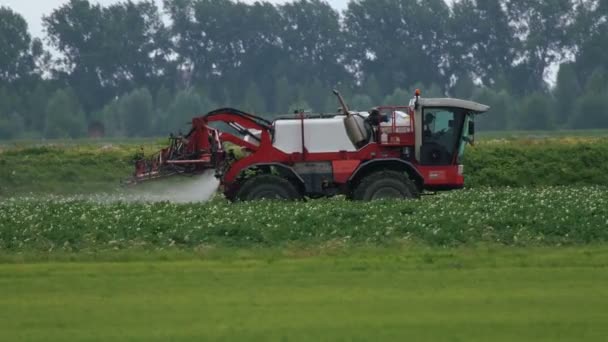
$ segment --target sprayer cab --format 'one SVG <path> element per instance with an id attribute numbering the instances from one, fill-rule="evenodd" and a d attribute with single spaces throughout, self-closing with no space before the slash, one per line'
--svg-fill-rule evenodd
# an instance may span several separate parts
<path id="1" fill-rule="evenodd" d="M 470 101 L 451 98 L 421 98 L 418 90 L 416 96 L 410 103 L 415 120 L 419 124 L 415 125 L 415 141 L 416 159 L 422 166 L 449 165 L 456 165 L 461 163 L 465 148 L 467 143 L 473 145 L 475 132 L 475 117 L 490 110 L 488 106 Z"/>

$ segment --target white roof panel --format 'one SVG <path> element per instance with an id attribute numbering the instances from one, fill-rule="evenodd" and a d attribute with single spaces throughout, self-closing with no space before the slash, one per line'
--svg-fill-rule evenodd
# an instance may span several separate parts
<path id="1" fill-rule="evenodd" d="M 454 107 L 466 109 L 474 112 L 481 113 L 487 112 L 490 108 L 489 106 L 470 101 L 452 98 L 420 98 L 420 105 L 427 107 Z"/>

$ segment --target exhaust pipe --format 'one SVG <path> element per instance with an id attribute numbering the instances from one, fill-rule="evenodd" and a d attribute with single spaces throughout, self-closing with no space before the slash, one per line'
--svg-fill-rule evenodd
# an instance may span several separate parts
<path id="1" fill-rule="evenodd" d="M 351 116 L 351 115 L 347 106 L 343 98 L 338 90 L 334 89 L 333 91 L 334 95 L 336 95 L 341 106 L 343 110 L 343 114 L 344 112 L 346 116 Z"/>
<path id="2" fill-rule="evenodd" d="M 368 142 L 367 136 L 364 125 L 363 121 L 361 118 L 351 114 L 348 107 L 345 102 L 339 91 L 334 89 L 333 92 L 336 95 L 345 115 L 347 116 L 344 121 L 346 131 L 349 138 L 354 145 L 359 148 L 360 147 Z"/>

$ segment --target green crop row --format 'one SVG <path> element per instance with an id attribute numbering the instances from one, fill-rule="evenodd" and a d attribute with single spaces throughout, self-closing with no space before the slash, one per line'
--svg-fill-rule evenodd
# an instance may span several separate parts
<path id="1" fill-rule="evenodd" d="M 558 139 L 502 141 L 498 140 L 485 142 L 476 147 L 468 149 L 465 156 L 465 165 L 466 183 L 467 187 L 490 186 L 551 186 L 574 185 L 603 185 L 608 184 L 608 139 L 604 138 L 590 139 L 565 138 Z"/>
<path id="2" fill-rule="evenodd" d="M 118 188 L 122 179 L 129 177 L 132 172 L 132 160 L 138 150 L 138 145 L 117 145 L 97 146 L 93 145 L 79 146 L 55 146 L 43 147 L 11 148 L 0 152 L 0 195 L 7 196 L 31 192 L 38 193 L 85 193 L 102 190 L 106 191 Z"/>
<path id="3" fill-rule="evenodd" d="M 468 148 L 465 157 L 466 186 L 472 188 L 483 186 L 548 186 L 571 185 L 599 185 L 608 184 L 608 138 L 560 138 L 559 139 L 517 140 L 499 140 L 481 141 L 477 146 Z M 87 193 L 100 190 L 107 191 L 118 188 L 121 180 L 130 177 L 133 171 L 132 158 L 140 147 L 134 144 L 124 144 L 112 146 L 86 145 L 81 146 L 10 148 L 0 151 L 0 197 L 31 192 L 38 193 Z M 158 150 L 159 145 L 145 147 L 145 152 L 149 154 Z"/>
<path id="4" fill-rule="evenodd" d="M 418 201 L 402 201 L 355 203 L 339 199 L 313 201 L 297 203 L 267 202 L 232 204 L 219 198 L 203 204 L 173 204 L 166 202 L 137 202 L 126 198 L 88 197 L 13 198 L 0 202 L 0 251 L 33 251 L 148 248 L 195 248 L 206 245 L 227 246 L 279 246 L 287 244 L 316 244 L 333 243 L 354 244 L 415 243 L 434 246 L 452 246 L 482 243 L 513 245 L 572 245 L 608 242 L 608 189 L 600 187 L 556 187 L 531 189 L 522 188 L 482 189 L 459 191 L 424 198 Z"/>

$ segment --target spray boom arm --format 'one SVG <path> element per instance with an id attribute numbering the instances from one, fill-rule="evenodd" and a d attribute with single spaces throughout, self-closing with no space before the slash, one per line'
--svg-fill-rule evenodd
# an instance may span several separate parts
<path id="1" fill-rule="evenodd" d="M 259 117 L 231 108 L 223 108 L 209 113 L 203 116 L 193 118 L 191 131 L 185 136 L 171 136 L 171 142 L 169 146 L 163 149 L 150 158 L 145 158 L 142 154 L 135 162 L 135 172 L 133 176 L 126 184 L 135 184 L 150 180 L 181 174 L 193 175 L 202 173 L 210 169 L 221 170 L 226 156 L 223 143 L 229 142 L 251 151 L 257 151 L 263 140 L 270 141 L 271 122 Z M 209 125 L 215 122 L 222 122 L 238 133 L 237 135 L 214 128 Z M 261 132 L 260 136 L 254 135 L 252 131 Z"/>

